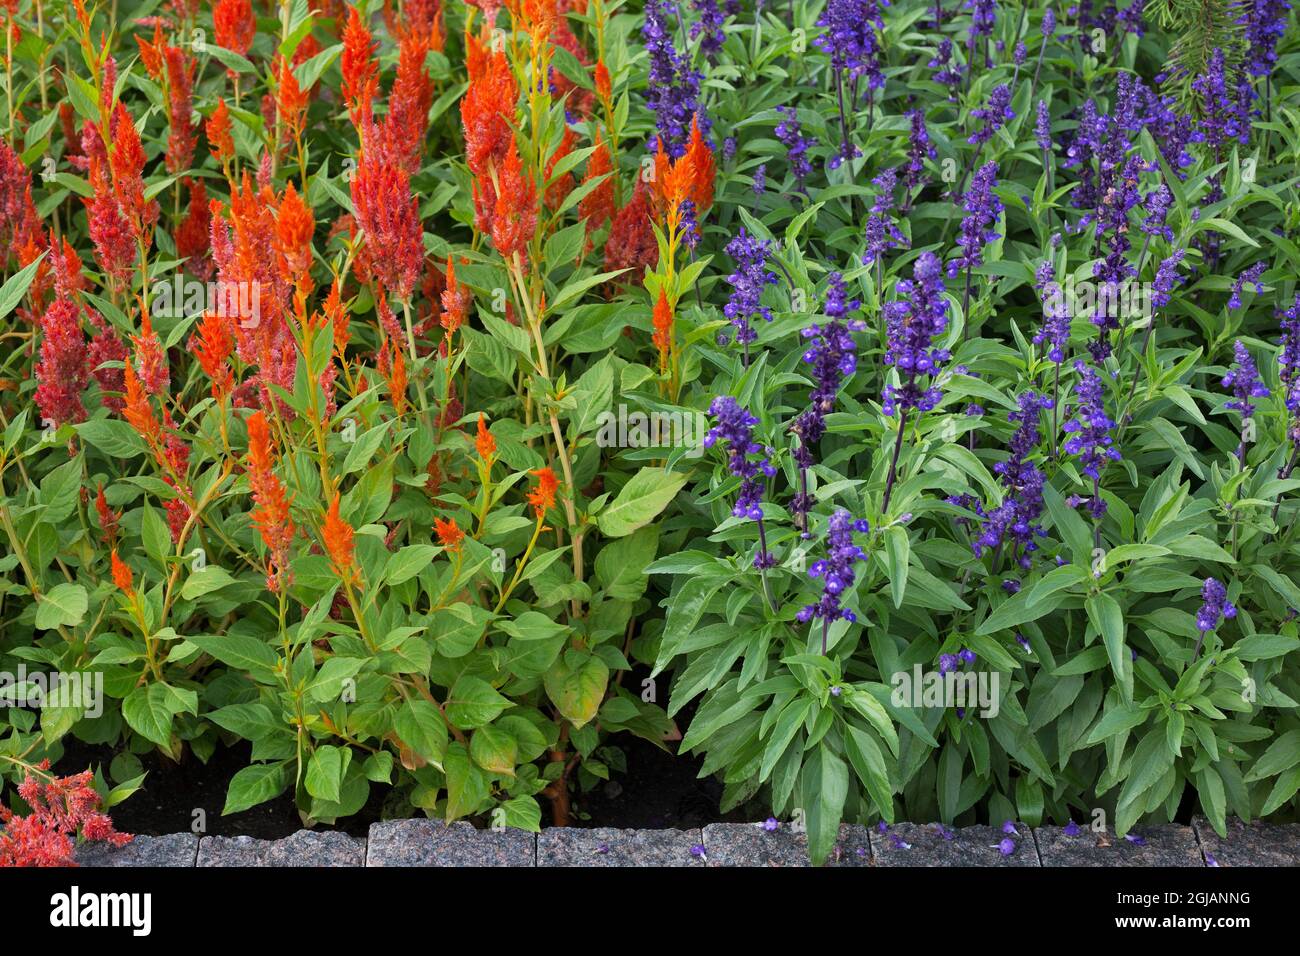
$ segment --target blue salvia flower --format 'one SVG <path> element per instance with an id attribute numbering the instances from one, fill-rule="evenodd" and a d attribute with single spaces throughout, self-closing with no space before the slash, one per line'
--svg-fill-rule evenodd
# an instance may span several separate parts
<path id="1" fill-rule="evenodd" d="M 762 476 L 773 477 L 777 471 L 771 460 L 772 450 L 753 440 L 753 429 L 759 420 L 729 396 L 719 396 L 710 404 L 709 413 L 717 422 L 706 435 L 703 442 L 704 448 L 712 448 L 720 439 L 728 444 L 728 467 L 732 474 L 741 480 L 736 502 L 732 510 L 733 517 L 752 519 L 759 523 L 760 547 L 753 566 L 762 569 L 774 566 L 776 558 L 767 551 L 762 526 L 762 502 L 765 480 Z"/>
<path id="2" fill-rule="evenodd" d="M 1257 77 L 1269 77 L 1274 71 L 1277 61 L 1276 46 L 1285 32 L 1291 5 L 1283 0 L 1248 0 L 1246 13 L 1236 21 L 1245 27 L 1244 36 L 1247 46 L 1245 58 L 1245 66 L 1250 75 Z"/>
<path id="3" fill-rule="evenodd" d="M 841 384 L 856 372 L 856 346 L 851 333 L 865 329 L 863 320 L 846 320 L 847 315 L 862 307 L 859 299 L 849 299 L 841 273 L 833 272 L 829 275 L 824 311 L 829 321 L 823 324 L 815 324 L 802 331 L 803 336 L 812 342 L 801 358 L 810 368 L 813 384 L 808 407 L 792 422 L 791 429 L 799 440 L 792 455 L 799 470 L 799 492 L 791 499 L 790 508 L 795 524 L 805 538 L 809 535 L 807 517 L 817 500 L 808 490 L 806 470 L 815 464 L 813 450 L 825 433 L 825 416 L 832 412 Z"/>
<path id="4" fill-rule="evenodd" d="M 770 323 L 772 316 L 770 308 L 761 304 L 762 292 L 766 285 L 777 282 L 776 274 L 767 270 L 766 266 L 771 242 L 750 237 L 742 227 L 726 247 L 726 252 L 736 263 L 736 270 L 726 278 L 733 290 L 723 310 L 724 314 L 736 329 L 735 338 L 744 348 L 746 366 L 748 362 L 748 345 L 758 337 L 749 321 L 757 315 Z"/>
<path id="5" fill-rule="evenodd" d="M 1029 459 L 1037 449 L 1040 438 L 1038 424 L 1041 413 L 1052 407 L 1052 400 L 1027 390 L 1017 399 L 1018 409 L 1008 414 L 1008 421 L 1019 424 L 1009 443 L 1010 456 L 993 466 L 1005 490 L 1003 503 L 987 515 L 980 533 L 972 544 L 977 558 L 986 549 L 1000 548 L 1009 538 L 1013 546 L 1013 558 L 1021 567 L 1028 568 L 1031 562 L 1030 555 L 1037 550 L 1036 538 L 1046 534 L 1038 523 L 1044 508 L 1043 492 L 1045 476 Z"/>
<path id="6" fill-rule="evenodd" d="M 982 253 L 985 245 L 1000 236 L 992 229 L 1005 207 L 993 191 L 998 171 L 998 162 L 990 161 L 978 169 L 963 197 L 963 207 L 967 214 L 963 220 L 957 241 L 962 253 L 948 263 L 948 274 L 950 278 L 954 277 L 963 269 L 978 268 L 983 262 Z"/>
<path id="7" fill-rule="evenodd" d="M 1253 286 L 1256 295 L 1261 291 L 1260 278 L 1267 268 L 1268 262 L 1262 261 L 1249 267 L 1236 278 L 1227 304 L 1230 309 L 1241 308 L 1241 294 L 1246 285 Z"/>
<path id="8" fill-rule="evenodd" d="M 866 250 L 861 261 L 865 266 L 877 263 L 888 249 L 896 247 L 908 247 L 908 241 L 899 230 L 892 217 L 893 195 L 896 184 L 896 171 L 888 168 L 872 181 L 878 191 L 865 225 Z"/>
<path id="9" fill-rule="evenodd" d="M 830 624 L 841 619 L 851 622 L 856 620 L 854 613 L 842 605 L 843 595 L 852 588 L 855 581 L 855 563 L 866 560 L 866 552 L 852 541 L 854 532 L 867 533 L 871 528 L 865 519 L 854 520 L 848 511 L 838 508 L 829 520 L 826 542 L 826 557 L 810 566 L 808 576 L 823 580 L 822 595 L 816 603 L 804 606 L 795 616 L 803 624 L 815 619 L 822 619 L 822 653 L 826 653 L 827 632 Z"/>
<path id="10" fill-rule="evenodd" d="M 1207 635 L 1216 629 L 1222 620 L 1234 618 L 1237 613 L 1237 607 L 1227 599 L 1227 591 L 1223 584 L 1211 576 L 1205 579 L 1201 592 L 1202 604 L 1196 615 L 1196 625 L 1199 633 L 1193 654 L 1193 661 L 1199 658 L 1199 653 Z"/>
<path id="11" fill-rule="evenodd" d="M 1153 283 L 1152 304 L 1155 309 L 1160 309 L 1167 305 L 1170 300 L 1173 288 L 1183 280 L 1177 273 L 1177 269 L 1185 256 L 1185 249 L 1176 249 L 1170 256 L 1163 260 L 1158 267 Z"/>
<path id="12" fill-rule="evenodd" d="M 1250 399 L 1266 397 L 1271 393 L 1260 379 L 1254 360 L 1245 344 L 1240 339 L 1234 342 L 1234 364 L 1222 380 L 1222 385 L 1232 391 L 1234 398 L 1226 403 L 1224 407 L 1238 411 L 1243 419 L 1252 418 L 1255 411 L 1255 406 Z"/>
<path id="13" fill-rule="evenodd" d="M 1200 109 L 1200 128 L 1207 144 L 1218 157 L 1224 146 L 1234 140 L 1248 146 L 1251 131 L 1250 106 L 1253 95 L 1248 76 L 1243 72 L 1241 79 L 1231 90 L 1223 49 L 1215 48 L 1205 73 L 1193 80 L 1191 87 L 1197 96 Z"/>
<path id="14" fill-rule="evenodd" d="M 1283 334 L 1278 362 L 1280 367 L 1279 375 L 1283 388 L 1285 404 L 1292 417 L 1292 424 L 1289 430 L 1293 441 L 1300 439 L 1300 293 L 1296 293 L 1292 307 L 1282 313 L 1280 324 Z"/>
<path id="15" fill-rule="evenodd" d="M 1010 107 L 1012 96 L 1010 85 L 1002 84 L 993 89 L 986 106 L 973 110 L 970 116 L 980 122 L 980 126 L 968 137 L 968 143 L 977 146 L 981 146 L 995 135 L 1006 123 L 1015 118 L 1016 114 Z"/>
<path id="16" fill-rule="evenodd" d="M 677 159 L 684 153 L 689 136 L 692 117 L 698 115 L 702 132 L 707 132 L 710 124 L 699 103 L 699 93 L 702 74 L 691 68 L 688 58 L 677 53 L 673 41 L 671 22 L 675 17 L 674 7 L 666 0 L 646 0 L 642 33 L 649 57 L 647 104 L 655 114 L 659 139 L 670 156 Z"/>
<path id="17" fill-rule="evenodd" d="M 1050 37 L 1055 33 L 1056 25 L 1056 19 L 1054 9 L 1049 6 L 1045 11 L 1040 26 L 1040 34 L 1045 39 Z"/>
<path id="18" fill-rule="evenodd" d="M 1078 359 L 1073 366 L 1080 377 L 1075 389 L 1076 399 L 1072 418 L 1063 425 L 1064 432 L 1071 435 L 1063 447 L 1066 452 L 1079 458 L 1081 469 L 1093 482 L 1094 494 L 1088 502 L 1088 509 L 1094 518 L 1100 518 L 1106 513 L 1106 504 L 1100 495 L 1098 487 L 1102 471 L 1107 461 L 1120 461 L 1122 456 L 1114 446 L 1111 430 L 1116 423 L 1107 415 L 1104 398 L 1104 386 L 1095 369 Z"/>
<path id="19" fill-rule="evenodd" d="M 764 192 L 766 188 L 766 164 L 761 164 L 754 171 L 752 182 L 752 190 L 756 196 L 761 196 Z"/>
<path id="20" fill-rule="evenodd" d="M 1204 579 L 1201 595 L 1203 603 L 1196 616 L 1197 629 L 1203 633 L 1215 630 L 1222 619 L 1230 619 L 1236 617 L 1237 609 L 1227 598 L 1226 587 L 1216 579 L 1212 577 Z"/>
<path id="21" fill-rule="evenodd" d="M 923 111 L 918 109 L 908 112 L 910 127 L 904 182 L 907 195 L 904 208 L 910 208 L 912 192 L 926 181 L 924 172 L 926 159 L 934 159 L 937 155 L 937 150 L 932 144 L 927 130 Z"/>
<path id="22" fill-rule="evenodd" d="M 1161 183 L 1158 187 L 1150 192 L 1144 197 L 1142 205 L 1146 215 L 1140 226 L 1141 231 L 1151 237 L 1160 237 L 1172 242 L 1174 238 L 1173 230 L 1167 225 L 1167 217 L 1173 202 L 1173 195 L 1165 184 Z"/>
<path id="23" fill-rule="evenodd" d="M 796 190 L 803 191 L 805 182 L 813 169 L 808 158 L 808 152 L 814 141 L 804 136 L 795 109 L 791 107 L 779 106 L 775 109 L 783 118 L 774 129 L 774 134 L 778 140 L 786 146 L 790 170 L 795 179 Z"/>
<path id="24" fill-rule="evenodd" d="M 969 52 L 967 59 L 969 65 L 973 65 L 974 57 L 974 52 L 981 38 L 987 39 L 993 32 L 996 20 L 997 5 L 995 0 L 966 0 L 964 7 L 971 10 L 971 23 L 968 34 L 967 44 Z M 988 57 L 986 44 L 985 65 L 987 69 L 991 64 Z"/>
<path id="25" fill-rule="evenodd" d="M 949 100 L 956 100 L 955 90 L 962 85 L 963 77 L 960 66 L 952 63 L 953 45 L 950 39 L 944 38 L 940 43 L 933 58 L 928 62 L 927 67 L 937 70 L 932 78 L 935 82 L 949 88 Z"/>
<path id="26" fill-rule="evenodd" d="M 1038 146 L 1045 154 L 1050 154 L 1054 151 L 1051 136 L 1051 122 L 1049 109 L 1045 100 L 1040 100 L 1037 105 L 1035 129 L 1035 135 Z"/>
<path id="27" fill-rule="evenodd" d="M 699 38 L 699 48 L 711 63 L 715 62 L 725 42 L 723 27 L 727 15 L 719 4 L 718 0 L 691 0 L 691 5 L 699 15 L 699 19 L 691 26 L 690 35 L 692 39 Z"/>
<path id="28" fill-rule="evenodd" d="M 884 390 L 882 405 L 885 414 L 891 416 L 898 410 L 928 411 L 935 407 L 942 396 L 941 390 L 935 385 L 925 388 L 919 383 L 922 378 L 933 378 L 950 356 L 948 350 L 934 347 L 934 342 L 946 331 L 948 324 L 948 302 L 945 296 L 941 262 L 932 252 L 925 251 L 918 256 L 913 267 L 913 278 L 899 281 L 896 288 L 899 299 L 884 306 L 887 348 L 883 361 L 897 369 L 901 383 L 899 388 L 887 384 Z"/>
<path id="29" fill-rule="evenodd" d="M 1070 314 L 1060 286 L 1055 280 L 1055 270 L 1049 258 L 1041 263 L 1036 272 L 1036 285 L 1044 305 L 1044 322 L 1042 328 L 1031 339 L 1035 345 L 1049 344 L 1048 357 L 1051 361 L 1058 364 L 1064 360 L 1064 349 L 1070 338 Z"/>
<path id="30" fill-rule="evenodd" d="M 888 5 L 887 0 L 829 0 L 817 22 L 825 31 L 813 43 L 830 57 L 832 70 L 847 71 L 851 77 L 867 76 L 869 88 L 880 88 L 883 84 L 879 58 L 881 47 L 879 32 L 884 28 L 881 7 Z"/>

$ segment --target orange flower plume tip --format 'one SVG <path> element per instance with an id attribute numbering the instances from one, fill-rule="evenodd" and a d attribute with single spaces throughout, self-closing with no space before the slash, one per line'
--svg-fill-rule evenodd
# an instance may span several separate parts
<path id="1" fill-rule="evenodd" d="M 653 341 L 659 352 L 661 371 L 666 371 L 669 354 L 671 350 L 673 323 L 673 312 L 662 288 L 653 310 Z"/>
<path id="2" fill-rule="evenodd" d="M 339 514 L 340 494 L 336 490 L 325 519 L 322 532 L 325 549 L 337 573 L 345 579 L 350 579 L 353 568 L 353 556 L 354 552 L 353 529 Z"/>
<path id="3" fill-rule="evenodd" d="M 206 132 L 213 156 L 220 162 L 224 162 L 232 158 L 235 153 L 230 115 L 224 100 L 218 100 L 217 105 L 206 125 Z"/>
<path id="4" fill-rule="evenodd" d="M 697 214 L 702 215 L 713 205 L 716 168 L 713 151 L 701 133 L 697 115 L 692 118 L 691 138 L 688 145 L 686 156 L 689 160 L 692 176 L 691 197 L 695 203 Z"/>
<path id="5" fill-rule="evenodd" d="M 594 83 L 596 90 L 602 101 L 607 101 L 611 99 L 612 93 L 612 89 L 611 78 L 607 66 L 601 58 L 597 63 L 594 70 Z"/>
<path id="6" fill-rule="evenodd" d="M 551 467 L 545 467 L 531 472 L 538 480 L 537 486 L 527 495 L 528 502 L 533 505 L 536 517 L 540 521 L 548 510 L 554 505 L 559 483 Z"/>
<path id="7" fill-rule="evenodd" d="M 228 363 L 234 348 L 234 339 L 224 318 L 217 312 L 206 312 L 190 342 L 190 350 L 196 357 L 201 368 L 210 379 L 212 397 L 219 402 L 233 391 L 234 385 L 233 377 Z"/>
<path id="8" fill-rule="evenodd" d="M 133 595 L 133 574 L 129 566 L 119 558 L 118 549 L 114 548 L 111 553 L 111 572 L 114 583 L 120 591 L 129 597 Z"/>
<path id="9" fill-rule="evenodd" d="M 477 424 L 476 449 L 480 457 L 485 461 L 490 461 L 496 452 L 496 441 L 487 429 L 484 416 L 480 414 Z"/>
<path id="10" fill-rule="evenodd" d="M 434 522 L 436 534 L 442 546 L 451 552 L 459 552 L 465 535 L 454 519 L 446 519 L 435 517 Z"/>

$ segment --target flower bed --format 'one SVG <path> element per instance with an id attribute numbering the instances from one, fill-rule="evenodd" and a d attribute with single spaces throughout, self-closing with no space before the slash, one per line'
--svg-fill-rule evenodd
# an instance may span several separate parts
<path id="1" fill-rule="evenodd" d="M 587 822 L 593 793 L 629 771 L 630 738 L 693 760 L 722 789 L 716 815 L 778 818 L 802 835 L 814 862 L 832 856 L 842 824 L 987 826 L 1007 843 L 1023 828 L 1095 826 L 1117 838 L 1201 814 L 1221 839 L 1231 818 L 1294 820 L 1300 780 L 1296 447 L 1300 437 L 1300 296 L 1296 288 L 1297 53 L 1292 9 L 1280 1 L 1076 5 L 834 0 L 816 3 L 421 0 L 87 6 L 34 0 L 7 8 L 6 135 L 0 147 L 3 361 L 0 371 L 0 782 L 6 804 L 0 862 L 67 862 L 72 837 L 119 839 L 102 814 L 151 784 L 145 763 L 205 764 L 237 744 L 249 759 L 228 781 L 223 814 L 289 798 L 306 826 L 341 826 L 361 812 L 529 830 Z M 91 777 L 56 777 L 85 748 L 106 748 Z M 41 794 L 69 789 L 76 801 L 56 813 Z"/>

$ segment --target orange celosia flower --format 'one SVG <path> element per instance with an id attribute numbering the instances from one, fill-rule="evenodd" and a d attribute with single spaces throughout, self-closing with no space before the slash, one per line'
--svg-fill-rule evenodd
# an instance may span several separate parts
<path id="1" fill-rule="evenodd" d="M 234 347 L 234 339 L 228 328 L 225 320 L 215 310 L 205 313 L 190 341 L 190 350 L 197 358 L 201 367 L 211 380 L 211 392 L 214 399 L 220 402 L 233 391 L 234 381 L 228 362 Z"/>
<path id="2" fill-rule="evenodd" d="M 270 567 L 267 578 L 268 589 L 277 594 L 289 571 L 288 552 L 295 529 L 290 514 L 290 503 L 283 486 L 274 472 L 275 453 L 266 417 L 259 409 L 247 420 L 249 440 L 247 476 L 257 507 L 251 516 L 270 554 Z"/>
<path id="3" fill-rule="evenodd" d="M 166 45 L 161 30 L 161 21 L 154 23 L 154 33 L 151 41 L 140 34 L 134 35 L 139 49 L 141 61 L 150 77 L 156 80 L 160 79 L 163 71 L 163 50 Z"/>
<path id="4" fill-rule="evenodd" d="M 692 118 L 691 136 L 686 153 L 692 167 L 693 179 L 691 198 L 695 205 L 697 215 L 702 216 L 713 204 L 716 169 L 713 150 L 704 139 L 699 126 L 698 114 Z"/>
<path id="5" fill-rule="evenodd" d="M 574 187 L 574 176 L 570 170 L 552 182 L 555 168 L 562 159 L 570 154 L 577 141 L 576 133 L 566 124 L 560 143 L 546 164 L 544 180 L 551 184 L 545 188 L 544 199 L 547 209 L 557 210 Z"/>
<path id="6" fill-rule="evenodd" d="M 133 578 L 133 573 L 129 566 L 119 558 L 118 549 L 114 547 L 111 552 L 111 574 L 115 585 L 129 598 L 134 597 Z"/>
<path id="7" fill-rule="evenodd" d="M 493 243 L 499 253 L 508 260 L 516 253 L 524 249 L 535 231 L 537 218 L 537 205 L 536 188 L 531 176 L 524 172 L 513 137 L 499 172 L 499 193 L 493 211 L 491 232 Z"/>
<path id="8" fill-rule="evenodd" d="M 465 534 L 458 526 L 454 519 L 443 519 L 436 516 L 434 520 L 436 534 L 443 547 L 452 552 L 460 552 Z"/>
<path id="9" fill-rule="evenodd" d="M 480 414 L 477 425 L 476 449 L 480 457 L 486 462 L 490 462 L 496 451 L 496 441 L 486 427 L 484 415 Z"/>
<path id="10" fill-rule="evenodd" d="M 303 131 L 306 110 L 309 100 L 309 93 L 300 87 L 291 63 L 281 57 L 277 74 L 277 108 L 280 119 L 283 124 L 286 139 L 297 139 Z"/>
<path id="11" fill-rule="evenodd" d="M 580 200 L 578 206 L 580 218 L 585 218 L 587 232 L 590 233 L 602 225 L 613 216 L 615 209 L 615 184 L 612 161 L 609 147 L 597 129 L 595 148 L 588 161 L 583 185 L 599 180 L 600 182 Z"/>
<path id="12" fill-rule="evenodd" d="M 276 235 L 277 245 L 283 258 L 282 273 L 287 281 L 292 283 L 308 274 L 312 261 L 312 250 L 311 245 L 315 224 L 311 210 L 297 192 L 294 184 L 290 182 L 278 207 L 276 221 Z"/>
<path id="13" fill-rule="evenodd" d="M 218 100 L 218 104 L 206 124 L 206 132 L 213 156 L 223 164 L 234 156 L 235 150 L 232 134 L 232 126 L 228 110 L 224 100 Z"/>
<path id="14" fill-rule="evenodd" d="M 213 21 L 217 44 L 242 56 L 246 56 L 256 35 L 256 24 L 250 0 L 217 0 L 213 9 Z"/>
<path id="15" fill-rule="evenodd" d="M 115 541 L 118 533 L 121 514 L 110 507 L 107 502 L 102 483 L 98 483 L 95 503 L 104 542 L 110 544 Z"/>
<path id="16" fill-rule="evenodd" d="M 156 452 L 162 442 L 162 431 L 161 426 L 153 411 L 146 393 L 135 370 L 134 363 L 127 361 L 124 365 L 124 376 L 125 398 L 123 413 L 126 420 L 150 445 Z"/>
<path id="17" fill-rule="evenodd" d="M 149 394 L 156 396 L 165 394 L 169 390 L 170 382 L 169 365 L 161 343 L 152 327 L 150 315 L 142 307 L 141 334 L 132 338 L 136 351 L 136 362 L 141 382 Z"/>
<path id="18" fill-rule="evenodd" d="M 514 119 L 518 92 L 513 72 L 504 51 L 495 50 L 485 55 L 477 76 L 472 71 L 469 88 L 461 102 L 461 113 L 465 136 L 467 165 L 476 176 L 486 175 L 491 165 L 501 165 L 515 137 L 509 123 Z"/>
<path id="19" fill-rule="evenodd" d="M 671 351 L 673 330 L 673 312 L 663 289 L 660 288 L 659 297 L 653 310 L 653 341 L 659 352 L 660 371 L 665 373 L 668 369 L 669 357 Z"/>
<path id="20" fill-rule="evenodd" d="M 449 335 L 457 330 L 465 320 L 471 300 L 471 294 L 460 285 L 456 277 L 453 259 L 449 253 L 446 261 L 445 280 L 445 287 L 440 296 L 442 310 L 439 322 Z"/>
<path id="21" fill-rule="evenodd" d="M 547 510 L 554 505 L 559 482 L 550 466 L 531 471 L 538 479 L 538 485 L 526 495 L 528 502 L 533 505 L 536 517 L 539 521 L 543 519 Z"/>
<path id="22" fill-rule="evenodd" d="M 349 318 L 341 302 L 341 291 L 339 279 L 336 275 L 323 305 L 325 315 L 331 321 L 332 334 L 335 352 L 339 357 L 343 358 L 350 340 Z"/>
<path id="23" fill-rule="evenodd" d="M 340 59 L 343 76 L 342 92 L 354 124 L 359 124 L 362 119 L 370 115 L 370 105 L 378 85 L 377 64 L 372 60 L 373 48 L 372 38 L 356 7 L 350 7 L 348 19 L 342 37 L 344 47 Z"/>
<path id="24" fill-rule="evenodd" d="M 602 58 L 597 61 L 594 71 L 594 83 L 596 90 L 602 101 L 607 103 L 612 98 L 612 87 L 610 75 L 607 67 Z"/>
<path id="25" fill-rule="evenodd" d="M 336 490 L 326 516 L 322 530 L 322 536 L 325 548 L 335 571 L 346 581 L 350 581 L 353 574 L 354 551 L 353 528 L 339 515 L 340 493 Z"/>

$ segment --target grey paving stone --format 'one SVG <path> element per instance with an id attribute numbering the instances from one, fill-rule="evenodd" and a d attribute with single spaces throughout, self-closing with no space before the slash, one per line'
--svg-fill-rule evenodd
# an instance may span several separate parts
<path id="1" fill-rule="evenodd" d="M 1001 828 L 983 825 L 955 828 L 934 824 L 897 823 L 882 831 L 874 827 L 870 833 L 875 865 L 893 867 L 1036 867 L 1041 865 L 1031 829 L 1023 825 L 1018 828 L 1019 835 L 1003 833 Z M 1011 853 L 1003 854 L 999 846 L 1004 839 L 1010 839 L 1015 846 Z"/>
<path id="2" fill-rule="evenodd" d="M 1083 826 L 1075 837 L 1065 833 L 1063 827 L 1037 827 L 1034 831 L 1043 867 L 1200 867 L 1205 865 L 1192 827 L 1174 824 L 1138 825 L 1128 836 L 1133 839 L 1119 837 L 1113 832 L 1098 834 Z"/>
<path id="3" fill-rule="evenodd" d="M 537 839 L 537 865 L 545 867 L 670 867 L 703 865 L 703 860 L 691 853 L 692 849 L 702 845 L 702 833 L 699 829 L 681 830 L 673 829 L 651 830 L 596 828 L 553 827 L 542 830 Z"/>
<path id="4" fill-rule="evenodd" d="M 246 836 L 226 837 L 205 837 L 200 843 L 197 862 L 198 867 L 359 867 L 364 865 L 367 841 L 336 831 L 315 831 L 301 830 L 284 839 L 269 841 Z"/>
<path id="5" fill-rule="evenodd" d="M 536 865 L 536 839 L 533 833 L 511 828 L 502 831 L 478 830 L 463 820 L 449 825 L 441 821 L 421 818 L 376 823 L 370 827 L 366 862 L 366 866 L 499 866 L 530 867 Z"/>
<path id="6" fill-rule="evenodd" d="M 787 867 L 806 867 L 811 865 L 808 853 L 806 833 L 795 833 L 788 823 L 782 823 L 777 830 L 769 832 L 759 824 L 710 824 L 703 829 L 703 837 L 708 865 L 718 867 L 748 866 Z M 871 865 L 871 846 L 866 827 L 842 824 L 836 846 L 827 862 L 828 866 L 854 867 Z"/>
<path id="7" fill-rule="evenodd" d="M 1244 823 L 1234 816 L 1226 821 L 1227 837 L 1220 837 L 1206 818 L 1197 816 L 1193 823 L 1207 865 L 1228 866 L 1261 866 L 1300 867 L 1300 823 L 1274 824 L 1263 822 Z"/>
<path id="8" fill-rule="evenodd" d="M 83 844 L 76 851 L 75 857 L 79 865 L 85 867 L 163 867 L 186 868 L 194 866 L 199 845 L 199 837 L 191 833 L 178 833 L 162 836 L 136 835 L 128 844 L 119 848 L 100 842 Z"/>

